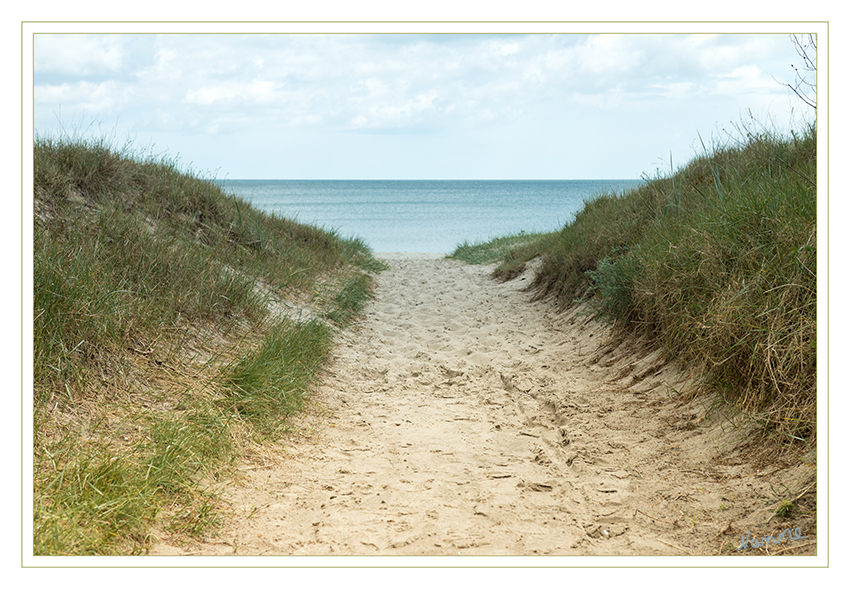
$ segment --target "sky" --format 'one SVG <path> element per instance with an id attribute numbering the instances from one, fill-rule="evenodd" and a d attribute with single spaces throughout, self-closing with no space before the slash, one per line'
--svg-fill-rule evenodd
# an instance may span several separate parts
<path id="1" fill-rule="evenodd" d="M 605 179 L 650 177 L 679 165 L 753 124 L 784 132 L 814 115 L 784 84 L 792 82 L 801 61 L 787 33 L 679 34 L 628 33 L 558 34 L 35 34 L 33 44 L 34 129 L 37 136 L 94 135 L 147 152 L 161 153 L 204 175 L 222 179 Z"/>

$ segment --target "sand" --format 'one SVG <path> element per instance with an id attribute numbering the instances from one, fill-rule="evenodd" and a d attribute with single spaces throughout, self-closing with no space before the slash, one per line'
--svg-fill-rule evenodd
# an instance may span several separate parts
<path id="1" fill-rule="evenodd" d="M 747 445 L 751 431 L 745 417 L 719 413 L 710 397 L 684 395 L 694 384 L 680 368 L 626 340 L 612 345 L 607 327 L 577 309 L 559 314 L 550 301 L 533 302 L 525 290 L 531 271 L 505 284 L 489 278 L 492 267 L 467 265 L 435 254 L 383 254 L 391 269 L 379 275 L 376 296 L 361 324 L 344 334 L 333 363 L 309 411 L 295 423 L 296 432 L 268 464 L 244 464 L 239 480 L 223 493 L 233 507 L 219 533 L 190 544 L 163 534 L 150 554 L 267 555 L 699 555 L 816 554 L 816 520 L 814 516 L 813 463 L 797 459 L 765 466 L 757 464 Z M 773 513 L 780 498 L 803 493 L 792 518 L 783 520 Z M 766 547 L 741 546 L 741 535 L 777 535 L 787 528 L 793 530 Z"/>

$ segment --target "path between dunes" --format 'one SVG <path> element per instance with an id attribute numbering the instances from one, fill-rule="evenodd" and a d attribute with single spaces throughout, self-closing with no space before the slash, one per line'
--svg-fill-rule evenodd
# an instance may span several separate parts
<path id="1" fill-rule="evenodd" d="M 468 265 L 433 255 L 384 255 L 391 268 L 379 276 L 376 300 L 368 308 L 364 322 L 347 333 L 313 408 L 299 422 L 299 432 L 269 466 L 246 466 L 241 481 L 224 493 L 233 506 L 233 516 L 216 536 L 190 546 L 165 538 L 154 545 L 151 554 L 262 555 L 675 555 L 737 554 L 742 532 L 764 533 L 798 526 L 806 537 L 768 548 L 773 552 L 815 554 L 815 520 L 771 521 L 771 484 L 805 480 L 807 464 L 777 467 L 771 472 L 759 472 L 742 453 L 742 430 L 723 420 L 705 420 L 706 400 L 685 402 L 673 392 L 688 385 L 675 368 L 625 345 L 607 345 L 606 328 L 575 311 L 558 315 L 550 302 L 529 303 L 528 274 L 503 284 L 489 278 L 492 267 Z"/>

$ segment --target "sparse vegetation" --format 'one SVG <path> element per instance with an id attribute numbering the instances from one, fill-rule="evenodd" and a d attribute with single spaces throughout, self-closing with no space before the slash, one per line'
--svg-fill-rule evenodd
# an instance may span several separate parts
<path id="1" fill-rule="evenodd" d="M 105 141 L 38 138 L 35 145 L 34 178 L 34 554 L 127 554 L 145 551 L 153 530 L 198 536 L 214 527 L 221 509 L 214 488 L 228 474 L 236 457 L 249 455 L 259 444 L 273 442 L 286 430 L 289 416 L 304 405 L 329 354 L 337 329 L 351 321 L 371 295 L 372 274 L 382 268 L 363 242 L 261 212 L 222 190 L 217 183 L 180 170 L 177 161 L 135 153 L 129 147 L 117 148 Z"/>

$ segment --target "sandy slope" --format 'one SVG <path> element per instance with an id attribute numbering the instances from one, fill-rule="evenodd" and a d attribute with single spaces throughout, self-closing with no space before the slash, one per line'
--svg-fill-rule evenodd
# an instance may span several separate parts
<path id="1" fill-rule="evenodd" d="M 217 536 L 190 546 L 166 537 L 153 547 L 152 554 L 533 555 L 615 555 L 816 554 L 813 489 L 804 494 L 794 519 L 779 520 L 771 510 L 782 497 L 801 494 L 811 482 L 812 466 L 800 461 L 758 469 L 747 452 L 747 425 L 717 414 L 703 396 L 690 403 L 675 393 L 689 384 L 674 368 L 623 344 L 616 349 L 606 344 L 607 328 L 576 312 L 557 315 L 549 302 L 531 303 L 523 290 L 529 274 L 503 285 L 488 278 L 491 269 L 427 255 L 386 255 L 392 269 L 380 275 L 377 296 L 361 326 L 348 333 L 313 410 L 300 422 L 300 432 L 272 465 L 245 467 L 243 481 L 226 492 L 234 507 L 232 519 Z M 807 537 L 792 540 L 789 533 L 766 550 L 751 547 L 738 551 L 742 533 L 760 536 L 788 528 Z"/>

